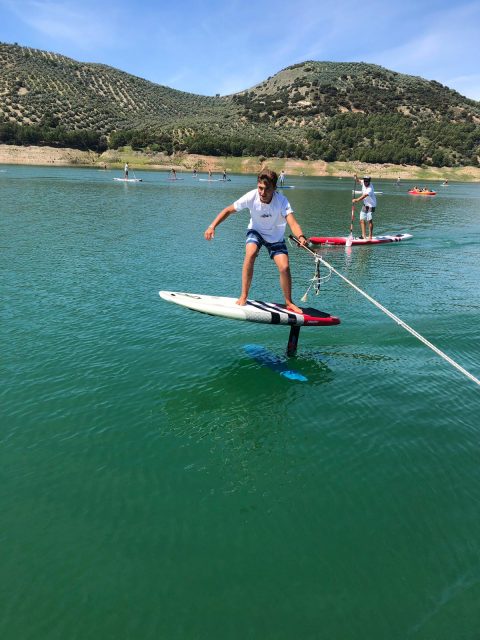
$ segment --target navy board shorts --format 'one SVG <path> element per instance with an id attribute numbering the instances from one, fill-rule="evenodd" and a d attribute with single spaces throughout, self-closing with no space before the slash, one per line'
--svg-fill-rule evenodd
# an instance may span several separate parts
<path id="1" fill-rule="evenodd" d="M 282 254 L 288 255 L 288 251 L 287 246 L 284 240 L 277 242 L 272 243 L 268 242 L 256 231 L 252 229 L 248 229 L 246 236 L 246 245 L 251 243 L 255 244 L 259 247 L 265 246 L 269 253 L 271 260 L 277 255 Z"/>

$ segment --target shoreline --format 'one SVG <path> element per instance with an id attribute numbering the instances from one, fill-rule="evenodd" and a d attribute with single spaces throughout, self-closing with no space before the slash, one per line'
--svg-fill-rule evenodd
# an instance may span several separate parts
<path id="1" fill-rule="evenodd" d="M 442 181 L 446 179 L 457 182 L 480 182 L 480 167 L 436 167 L 384 164 L 370 164 L 356 161 L 346 162 L 331 162 L 259 157 L 236 157 L 204 156 L 182 153 L 171 155 L 134 151 L 129 148 L 118 150 L 109 150 L 101 154 L 91 151 L 84 151 L 68 148 L 25 146 L 0 144 L 0 164 L 46 166 L 64 166 L 102 169 L 106 165 L 107 169 L 123 170 L 124 163 L 128 162 L 132 170 L 169 171 L 173 168 L 179 171 L 190 171 L 194 168 L 201 173 L 210 170 L 214 173 L 221 173 L 225 168 L 229 173 L 246 174 L 255 174 L 265 165 L 279 173 L 282 169 L 290 176 L 325 177 L 350 178 L 355 172 L 359 175 L 370 174 L 374 179 L 411 180 L 423 182 L 431 180 Z"/>

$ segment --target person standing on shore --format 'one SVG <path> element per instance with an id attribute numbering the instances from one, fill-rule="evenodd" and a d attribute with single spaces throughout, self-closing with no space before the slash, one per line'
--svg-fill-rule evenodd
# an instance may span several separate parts
<path id="1" fill-rule="evenodd" d="M 376 198 L 373 186 L 371 183 L 371 176 L 366 176 L 362 179 L 358 179 L 357 175 L 354 176 L 356 183 L 360 183 L 362 187 L 362 194 L 357 198 L 352 199 L 353 204 L 360 202 L 362 202 L 362 209 L 360 213 L 360 224 L 362 237 L 371 240 L 373 236 L 373 217 L 376 207 Z M 369 228 L 369 236 L 366 235 L 366 222 L 368 222 Z"/>
<path id="2" fill-rule="evenodd" d="M 129 168 L 128 161 L 125 165 L 124 170 L 124 179 L 128 179 Z"/>
<path id="3" fill-rule="evenodd" d="M 248 192 L 233 203 L 222 210 L 204 232 L 205 240 L 211 240 L 215 237 L 215 228 L 233 213 L 246 209 L 250 210 L 250 221 L 247 229 L 245 255 L 242 271 L 242 285 L 241 294 L 237 301 L 238 306 L 246 304 L 253 276 L 255 261 L 262 246 L 266 247 L 270 256 L 274 261 L 279 271 L 280 283 L 284 296 L 287 309 L 297 313 L 302 313 L 301 309 L 292 302 L 292 285 L 287 246 L 286 245 L 284 235 L 287 222 L 293 234 L 298 238 L 301 245 L 305 245 L 307 241 L 286 197 L 276 191 L 278 176 L 273 170 L 263 169 L 257 176 L 257 188 Z"/>

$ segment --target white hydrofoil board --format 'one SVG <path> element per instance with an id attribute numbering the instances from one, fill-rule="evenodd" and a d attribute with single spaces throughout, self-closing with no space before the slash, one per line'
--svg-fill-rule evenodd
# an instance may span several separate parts
<path id="1" fill-rule="evenodd" d="M 286 305 L 262 301 L 248 299 L 246 304 L 242 306 L 236 304 L 236 298 L 204 295 L 183 292 L 159 291 L 160 297 L 167 301 L 201 313 L 237 320 L 270 324 L 308 326 L 328 326 L 340 324 L 340 319 L 329 314 L 310 307 L 302 307 L 303 313 L 299 314 L 286 309 Z"/>

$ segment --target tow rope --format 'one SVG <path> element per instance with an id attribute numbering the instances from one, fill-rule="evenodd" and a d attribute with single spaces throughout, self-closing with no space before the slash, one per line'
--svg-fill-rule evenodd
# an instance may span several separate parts
<path id="1" fill-rule="evenodd" d="M 480 380 L 474 376 L 459 364 L 425 338 L 415 330 L 360 288 L 338 271 L 318 254 L 306 245 L 302 245 L 295 236 L 291 235 L 288 237 L 300 247 L 304 249 L 314 256 L 316 264 L 323 264 L 334 273 L 368 300 L 403 328 L 464 375 L 480 387 Z M 306 302 L 306 296 L 310 288 L 310 286 L 304 297 Z"/>

